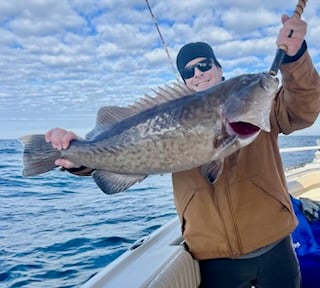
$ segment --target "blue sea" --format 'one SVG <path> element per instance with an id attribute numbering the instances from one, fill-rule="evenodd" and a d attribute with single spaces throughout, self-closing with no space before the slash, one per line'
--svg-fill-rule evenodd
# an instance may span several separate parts
<path id="1" fill-rule="evenodd" d="M 158 176 L 151 176 L 141 183 L 134 186 L 126 192 L 113 195 L 106 195 L 98 189 L 91 177 L 77 177 L 66 172 L 54 171 L 35 177 L 26 178 L 21 175 L 22 167 L 22 145 L 16 140 L 0 140 L 0 287 L 79 287 L 92 276 L 124 252 L 138 239 L 151 233 L 176 215 L 173 199 L 170 175 Z M 280 141 L 280 147 L 315 146 L 320 136 L 281 136 Z M 315 151 L 288 153 L 282 154 L 284 167 L 288 168 L 312 161 Z"/>

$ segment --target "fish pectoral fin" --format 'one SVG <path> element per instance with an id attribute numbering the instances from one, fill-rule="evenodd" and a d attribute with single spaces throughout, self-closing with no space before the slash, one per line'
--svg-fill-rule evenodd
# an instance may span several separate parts
<path id="1" fill-rule="evenodd" d="M 218 178 L 222 172 L 223 171 L 224 161 L 223 159 L 219 160 L 216 160 L 201 166 L 201 172 L 204 177 L 212 184 L 215 183 Z"/>
<path id="2" fill-rule="evenodd" d="M 136 183 L 139 182 L 143 181 L 148 175 L 137 175 L 119 174 L 113 173 L 103 170 L 95 170 L 92 174 L 92 176 L 94 180 L 98 186 L 104 193 L 109 194 L 113 194 L 121 192 L 127 189 Z"/>

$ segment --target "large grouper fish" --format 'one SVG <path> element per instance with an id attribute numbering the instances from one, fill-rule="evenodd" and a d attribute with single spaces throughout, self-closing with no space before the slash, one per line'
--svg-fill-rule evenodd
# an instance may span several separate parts
<path id="1" fill-rule="evenodd" d="M 278 88 L 279 81 L 268 73 L 258 73 L 241 75 L 222 82 L 202 92 L 195 92 L 189 89 L 183 84 L 167 85 L 156 90 L 153 97 L 146 95 L 132 105 L 126 107 L 108 106 L 101 108 L 98 112 L 95 128 L 84 139 L 72 141 L 68 149 L 62 150 L 54 149 L 51 144 L 46 142 L 44 135 L 28 135 L 20 138 L 24 145 L 23 161 L 24 165 L 23 176 L 32 176 L 46 172 L 56 167 L 55 160 L 59 158 L 68 159 L 76 165 L 92 168 L 92 177 L 103 192 L 111 194 L 123 191 L 152 174 L 161 174 L 182 171 L 201 166 L 201 171 L 210 182 L 214 182 L 219 176 L 223 168 L 224 158 L 254 141 L 261 131 L 270 132 L 270 112 L 273 98 Z"/>

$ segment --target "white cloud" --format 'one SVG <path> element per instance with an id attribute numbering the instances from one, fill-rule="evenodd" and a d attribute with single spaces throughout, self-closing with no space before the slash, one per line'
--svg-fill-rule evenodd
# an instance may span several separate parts
<path id="1" fill-rule="evenodd" d="M 92 126 L 90 119 L 94 120 L 97 109 L 103 105 L 125 105 L 132 102 L 155 87 L 175 78 L 166 54 L 145 2 L 140 0 L 100 0 L 59 0 L 27 0 L 23 1 L 0 1 L 0 125 L 6 129 L 1 137 L 24 134 L 26 127 L 38 127 L 44 129 L 61 125 L 66 128 L 73 128 L 82 131 Z M 217 0 L 210 1 L 202 0 L 171 1 L 167 0 L 159 1 L 149 0 L 173 61 L 180 47 L 188 41 L 206 41 L 213 45 L 216 55 L 224 68 L 226 77 L 231 77 L 242 73 L 264 71 L 271 65 L 276 49 L 275 42 L 278 31 L 281 26 L 280 19 L 282 13 L 292 13 L 296 4 L 294 0 L 285 1 Z M 308 32 L 307 39 L 310 52 L 317 68 L 320 69 L 320 43 L 317 39 L 320 32 L 320 4 L 316 1 L 309 1 L 303 15 L 308 21 Z M 319 122 L 313 129 L 320 131 Z"/>

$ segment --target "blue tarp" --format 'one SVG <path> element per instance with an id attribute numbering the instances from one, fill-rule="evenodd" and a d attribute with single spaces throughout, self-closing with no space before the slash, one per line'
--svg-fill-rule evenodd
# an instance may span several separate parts
<path id="1" fill-rule="evenodd" d="M 292 234 L 292 238 L 294 247 L 299 261 L 301 271 L 302 283 L 302 288 L 320 288 L 320 219 L 313 218 L 311 221 L 309 217 L 307 218 L 302 202 L 303 200 L 291 197 L 292 202 L 295 213 L 298 219 L 299 223 L 297 227 Z"/>

